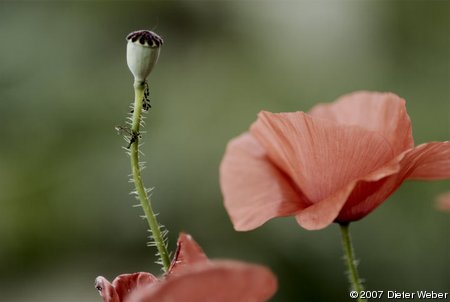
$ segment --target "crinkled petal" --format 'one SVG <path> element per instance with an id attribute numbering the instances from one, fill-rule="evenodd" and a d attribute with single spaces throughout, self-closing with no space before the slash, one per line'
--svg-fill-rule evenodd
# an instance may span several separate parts
<path id="1" fill-rule="evenodd" d="M 447 142 L 442 143 L 436 142 L 424 144 L 404 152 L 399 158 L 400 168 L 398 172 L 375 181 L 369 180 L 362 180 L 356 186 L 338 217 L 336 221 L 345 222 L 359 220 L 371 212 L 382 203 L 408 178 L 437 179 L 450 178 L 450 144 Z"/>
<path id="2" fill-rule="evenodd" d="M 270 219 L 275 217 L 291 215 L 306 206 L 307 202 L 302 199 L 300 192 L 296 192 L 289 177 L 272 164 L 265 151 L 257 141 L 250 134 L 246 133 L 230 141 L 228 145 L 220 167 L 220 179 L 221 187 L 224 198 L 225 207 L 231 219 L 236 230 L 243 231 L 254 229 L 258 227 Z"/>
<path id="3" fill-rule="evenodd" d="M 420 145 L 416 147 L 414 152 L 417 153 L 416 158 L 417 156 L 416 162 L 414 166 L 414 171 L 410 174 L 408 178 L 410 179 L 433 180 L 450 178 L 450 142 L 432 142 Z"/>
<path id="4" fill-rule="evenodd" d="M 113 285 L 105 278 L 101 276 L 100 276 L 96 278 L 95 282 L 95 286 L 98 291 L 104 302 L 121 302 L 117 293 Z"/>
<path id="5" fill-rule="evenodd" d="M 439 210 L 446 211 L 450 212 L 450 192 L 449 192 L 441 194 L 437 197 L 437 201 L 436 206 Z"/>
<path id="6" fill-rule="evenodd" d="M 113 283 L 112 283 L 116 291 L 119 298 L 118 302 L 119 301 L 123 302 L 129 296 L 131 292 L 159 281 L 156 277 L 149 273 L 143 272 L 137 272 L 139 273 L 128 274 L 124 274 L 120 275 L 114 279 Z"/>
<path id="7" fill-rule="evenodd" d="M 192 265 L 196 263 L 209 262 L 207 257 L 201 248 L 189 234 L 180 233 L 177 243 L 177 249 L 167 274 L 169 275 L 176 274 L 181 271 L 187 266 Z"/>
<path id="8" fill-rule="evenodd" d="M 337 192 L 329 196 L 325 199 L 315 204 L 300 212 L 296 217 L 298 223 L 304 228 L 310 230 L 316 230 L 324 228 L 337 219 L 348 205 L 350 202 L 350 205 L 354 199 L 358 204 L 358 199 L 353 197 L 356 195 L 361 194 L 371 195 L 379 188 L 378 181 L 382 180 L 391 175 L 395 175 L 400 169 L 400 165 L 399 161 L 404 157 L 401 155 L 384 166 L 360 179 L 354 181 L 349 184 Z M 361 184 L 376 184 L 371 187 L 361 187 Z M 351 220 L 343 220 L 342 222 L 353 221 Z M 376 207 L 376 204 L 372 209 Z"/>
<path id="9" fill-rule="evenodd" d="M 336 219 L 337 222 L 349 222 L 359 220 L 374 210 L 381 204 L 403 183 L 405 177 L 403 170 L 393 174 L 377 180 L 362 180 L 357 183 L 348 198 L 345 205 Z"/>
<path id="10" fill-rule="evenodd" d="M 382 167 L 394 158 L 390 145 L 385 138 L 374 132 L 363 129 L 359 127 L 337 124 L 331 121 L 312 117 L 302 112 L 274 114 L 267 112 L 261 112 L 257 121 L 251 126 L 251 132 L 265 149 L 272 161 L 292 178 L 299 189 L 313 204 L 329 198 L 332 194 L 337 194 L 353 182 L 364 177 Z"/>
<path id="11" fill-rule="evenodd" d="M 317 230 L 322 229 L 326 227 L 334 221 L 344 204 L 345 204 L 346 200 L 354 185 L 353 183 L 348 185 L 344 188 L 338 192 L 317 203 L 316 203 L 297 214 L 296 217 L 297 222 L 304 228 L 308 230 Z"/>
<path id="12" fill-rule="evenodd" d="M 221 302 L 259 302 L 266 301 L 275 293 L 277 286 L 276 277 L 266 267 L 234 261 L 223 261 L 215 261 L 211 264 L 199 263 L 192 266 L 188 269 L 183 271 L 183 273 L 167 279 L 157 285 L 144 288 L 132 295 L 127 302 L 167 302 L 171 301 L 196 302 L 208 301 Z"/>
<path id="13" fill-rule="evenodd" d="M 374 131 L 385 137 L 391 146 L 395 155 L 397 155 L 414 146 L 411 128 L 411 123 L 406 110 L 405 101 L 393 93 L 368 92 L 362 91 L 342 96 L 335 102 L 328 104 L 319 104 L 312 108 L 309 113 L 313 116 L 328 119 L 340 124 L 359 126 L 367 130 Z"/>

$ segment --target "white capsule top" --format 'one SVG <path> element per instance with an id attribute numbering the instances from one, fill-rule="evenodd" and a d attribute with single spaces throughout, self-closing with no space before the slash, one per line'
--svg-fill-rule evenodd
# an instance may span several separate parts
<path id="1" fill-rule="evenodd" d="M 144 30 L 139 30 L 131 33 L 126 37 L 127 41 L 127 64 L 134 77 L 136 82 L 144 82 L 147 78 L 155 65 L 159 57 L 160 47 L 163 43 L 162 38 L 152 31 Z"/>

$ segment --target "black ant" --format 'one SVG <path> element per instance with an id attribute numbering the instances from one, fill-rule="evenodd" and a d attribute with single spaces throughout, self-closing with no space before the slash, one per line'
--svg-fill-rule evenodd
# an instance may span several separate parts
<path id="1" fill-rule="evenodd" d="M 129 136 L 127 149 L 130 149 L 131 145 L 136 142 L 137 142 L 138 139 L 141 138 L 141 134 L 139 133 L 133 132 L 129 127 L 117 126 L 115 128 L 119 135 L 124 133 Z"/>
<path id="2" fill-rule="evenodd" d="M 148 111 L 151 108 L 149 94 L 149 87 L 147 82 L 145 82 L 144 96 L 143 99 L 143 109 L 144 111 Z"/>
<path id="3" fill-rule="evenodd" d="M 147 82 L 145 82 L 144 94 L 142 102 L 142 109 L 147 112 L 151 107 L 152 107 L 150 103 L 149 92 L 149 87 Z M 133 109 L 129 112 L 133 113 L 134 111 L 134 109 Z"/>

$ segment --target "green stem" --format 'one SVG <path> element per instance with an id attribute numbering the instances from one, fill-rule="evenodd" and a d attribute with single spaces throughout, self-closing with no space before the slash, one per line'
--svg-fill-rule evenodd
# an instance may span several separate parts
<path id="1" fill-rule="evenodd" d="M 340 224 L 340 228 L 342 239 L 342 243 L 344 251 L 346 262 L 347 263 L 349 280 L 351 284 L 352 290 L 358 292 L 358 297 L 357 301 L 360 302 L 368 301 L 359 297 L 359 295 L 364 289 L 360 278 L 358 272 L 352 244 L 349 232 L 349 223 L 346 224 Z"/>
<path id="2" fill-rule="evenodd" d="M 138 197 L 145 214 L 149 226 L 163 266 L 164 271 L 167 271 L 170 265 L 170 261 L 168 252 L 158 223 L 155 215 L 152 209 L 151 201 L 144 187 L 141 175 L 141 170 L 139 164 L 139 135 L 143 102 L 145 85 L 145 82 L 135 82 L 134 85 L 135 98 L 134 103 L 134 109 L 132 119 L 132 142 L 130 148 L 130 152 L 131 164 L 133 179 Z"/>

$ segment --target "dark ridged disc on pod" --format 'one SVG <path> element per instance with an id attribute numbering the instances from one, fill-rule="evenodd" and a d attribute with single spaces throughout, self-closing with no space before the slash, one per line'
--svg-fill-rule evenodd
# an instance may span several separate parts
<path id="1" fill-rule="evenodd" d="M 134 43 L 137 42 L 143 46 L 145 46 L 153 48 L 160 47 L 163 43 L 163 39 L 155 33 L 151 31 L 147 30 L 138 30 L 140 31 L 135 31 L 130 33 L 126 38 L 129 42 L 130 40 Z"/>

